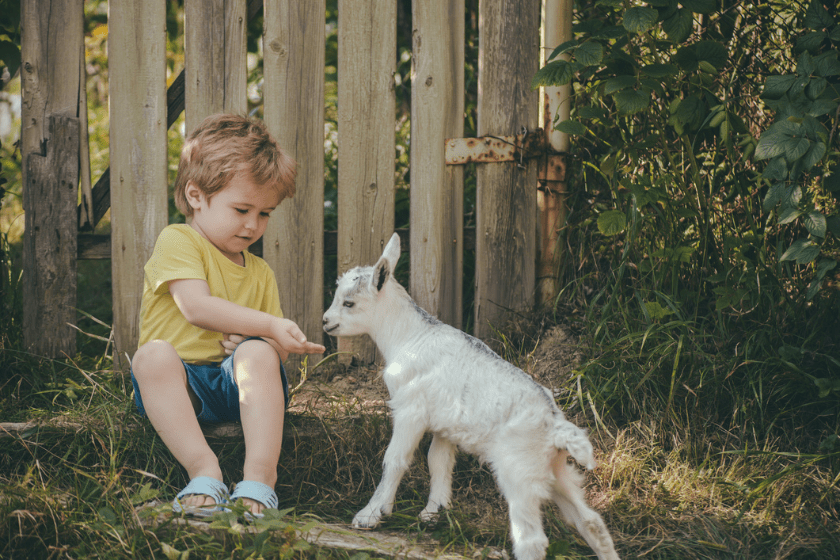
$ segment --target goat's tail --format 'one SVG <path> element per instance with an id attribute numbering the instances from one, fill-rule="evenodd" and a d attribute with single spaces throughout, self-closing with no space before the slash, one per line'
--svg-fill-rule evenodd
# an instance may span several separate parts
<path id="1" fill-rule="evenodd" d="M 592 445 L 585 431 L 565 419 L 558 419 L 555 421 L 554 432 L 554 444 L 557 449 L 565 450 L 581 465 L 590 470 L 596 468 L 596 463 Z"/>

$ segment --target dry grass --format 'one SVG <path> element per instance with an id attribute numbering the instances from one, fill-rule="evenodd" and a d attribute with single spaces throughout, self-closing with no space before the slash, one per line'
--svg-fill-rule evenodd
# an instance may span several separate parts
<path id="1" fill-rule="evenodd" d="M 590 501 L 604 516 L 623 558 L 699 559 L 750 558 L 840 558 L 838 453 L 796 453 L 797 430 L 780 429 L 761 443 L 739 424 L 725 428 L 696 411 L 651 412 L 650 416 L 625 422 L 584 398 L 587 380 L 578 373 L 588 351 L 571 325 L 558 325 L 542 314 L 508 330 L 502 346 L 505 357 L 532 372 L 541 382 L 552 385 L 575 421 L 590 428 L 601 465 L 587 476 Z M 169 501 L 186 482 L 183 472 L 147 424 L 134 418 L 125 378 L 86 364 L 48 363 L 18 357 L 12 364 L 14 372 L 1 388 L 3 419 L 62 417 L 74 424 L 33 430 L 0 440 L 0 558 L 267 557 L 347 558 L 356 553 L 306 547 L 280 526 L 251 535 L 220 528 L 207 533 L 171 523 L 148 528 L 140 522 L 134 507 L 155 499 Z M 308 373 L 308 382 L 295 397 L 286 423 L 307 425 L 301 436 L 286 439 L 279 468 L 280 509 L 294 508 L 281 525 L 305 523 L 312 515 L 327 522 L 346 523 L 368 500 L 381 474 L 381 462 L 390 433 L 384 392 L 375 370 L 329 364 Z M 382 531 L 403 537 L 436 539 L 444 552 L 483 556 L 492 548 L 509 549 L 507 511 L 488 469 L 469 456 L 459 454 L 455 468 L 453 505 L 434 525 L 421 523 L 416 517 L 425 504 L 429 481 L 424 455 L 430 440 L 427 435 L 399 490 L 394 514 L 385 521 Z M 554 507 L 546 507 L 546 529 L 552 544 L 548 555 L 557 558 L 591 558 L 591 551 L 574 531 L 561 522 Z M 228 480 L 238 480 L 244 448 L 241 438 L 210 438 Z M 47 369 L 50 373 L 38 384 L 30 377 Z"/>

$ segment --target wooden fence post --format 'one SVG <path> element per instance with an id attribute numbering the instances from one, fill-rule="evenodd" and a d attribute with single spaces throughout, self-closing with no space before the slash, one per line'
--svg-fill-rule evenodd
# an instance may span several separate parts
<path id="1" fill-rule="evenodd" d="M 36 354 L 53 358 L 74 357 L 76 349 L 76 332 L 68 325 L 76 323 L 76 277 L 77 229 L 76 213 L 79 175 L 79 119 L 75 117 L 49 115 L 46 120 L 48 141 L 45 155 L 33 152 L 27 155 L 25 163 L 27 182 L 24 187 L 25 219 L 23 296 L 25 303 L 23 311 L 24 339 L 26 348 Z"/>
<path id="2" fill-rule="evenodd" d="M 534 160 L 522 162 L 508 162 L 477 166 L 475 334 L 486 341 L 492 337 L 494 328 L 502 328 L 508 319 L 508 311 L 519 311 L 532 305 L 534 300 L 536 255 L 536 203 L 537 164 Z M 518 134 L 523 128 L 532 131 L 537 127 L 538 107 L 537 92 L 531 91 L 529 85 L 538 68 L 540 0 L 493 0 L 479 2 L 479 68 L 477 126 L 477 136 Z"/>
<path id="3" fill-rule="evenodd" d="M 325 1 L 265 0 L 263 44 L 264 58 L 264 121 L 279 143 L 297 162 L 297 194 L 290 200 L 284 201 L 272 215 L 263 238 L 263 256 L 275 272 L 280 290 L 280 300 L 285 316 L 295 321 L 310 341 L 319 342 L 323 340 L 322 319 L 324 307 L 323 281 L 324 229 L 323 207 L 324 199 L 324 75 L 325 53 Z M 292 355 L 286 368 L 291 381 L 296 378 L 298 359 Z M 310 356 L 311 365 L 319 356 Z"/>
<path id="4" fill-rule="evenodd" d="M 445 141 L 449 138 L 460 138 L 463 134 L 464 110 L 464 59 L 465 43 L 464 0 L 414 0 L 413 5 L 413 37 L 411 125 L 411 190 L 410 225 L 411 293 L 420 306 L 450 325 L 460 328 L 462 319 L 463 251 L 463 165 L 447 166 L 445 162 Z"/>
<path id="5" fill-rule="evenodd" d="M 396 3 L 392 0 L 339 0 L 338 59 L 338 147 L 340 163 L 338 173 L 338 275 L 355 266 L 373 264 L 380 255 L 394 230 L 395 97 L 393 76 L 396 69 Z M 375 347 L 368 337 L 340 338 L 337 349 L 355 354 L 365 363 L 373 362 L 376 355 Z"/>
<path id="6" fill-rule="evenodd" d="M 59 359 L 63 354 L 74 355 L 76 334 L 66 323 L 75 323 L 76 287 L 76 205 L 79 171 L 79 124 L 65 119 L 76 119 L 79 110 L 80 72 L 83 35 L 83 6 L 75 0 L 29 0 L 21 3 L 22 158 L 23 162 L 23 202 L 25 214 L 23 299 L 27 302 L 24 308 L 24 345 L 37 354 Z M 66 136 L 75 131 L 75 140 Z"/>
<path id="7" fill-rule="evenodd" d="M 186 103 L 185 130 L 188 135 L 207 115 L 223 112 L 245 115 L 247 109 L 246 89 L 247 85 L 246 53 L 247 49 L 247 9 L 246 0 L 185 0 L 185 47 Z"/>
<path id="8" fill-rule="evenodd" d="M 165 65 L 165 2 L 161 0 L 110 0 L 108 49 L 110 84 L 110 152 L 111 250 L 115 348 L 115 367 L 125 370 L 128 365 L 124 359 L 125 355 L 133 356 L 139 337 L 139 311 L 144 282 L 143 268 L 151 254 L 158 235 L 168 222 L 167 184 L 167 132 Z"/>

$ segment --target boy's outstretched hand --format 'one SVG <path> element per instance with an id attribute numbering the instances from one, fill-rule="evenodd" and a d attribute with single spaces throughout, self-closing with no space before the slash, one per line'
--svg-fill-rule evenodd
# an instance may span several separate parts
<path id="1" fill-rule="evenodd" d="M 271 336 L 279 346 L 289 353 L 300 354 L 313 354 L 324 353 L 326 349 L 323 345 L 309 342 L 304 334 L 300 329 L 297 324 L 290 320 L 281 318 L 278 318 L 271 323 Z"/>
<path id="2" fill-rule="evenodd" d="M 271 330 L 272 334 L 270 338 L 266 337 L 266 341 L 273 344 L 284 362 L 290 353 L 301 354 L 316 354 L 325 352 L 325 347 L 319 344 L 309 342 L 296 323 L 290 320 L 278 318 L 276 321 L 272 321 Z M 221 343 L 227 355 L 231 355 L 235 350 L 247 337 L 239 334 L 225 334 Z"/>

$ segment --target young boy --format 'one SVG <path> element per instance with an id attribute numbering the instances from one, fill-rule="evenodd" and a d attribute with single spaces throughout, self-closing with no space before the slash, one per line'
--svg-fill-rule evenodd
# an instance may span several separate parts
<path id="1" fill-rule="evenodd" d="M 278 507 L 274 490 L 282 439 L 284 414 L 288 401 L 288 385 L 282 363 L 290 353 L 324 353 L 325 347 L 309 342 L 296 324 L 282 316 L 276 279 L 265 261 L 247 252 L 247 248 L 263 235 L 270 213 L 286 198 L 295 195 L 295 163 L 277 144 L 262 123 L 234 115 L 216 115 L 207 118 L 188 138 L 182 151 L 175 188 L 175 205 L 187 216 L 188 224 L 169 225 L 162 231 L 146 267 L 141 309 L 139 347 L 132 360 L 132 380 L 139 414 L 147 416 L 163 441 L 187 472 L 191 481 L 174 500 L 172 509 L 202 516 L 222 509 L 223 503 L 241 498 L 257 517 L 265 507 Z M 229 496 L 217 459 L 205 439 L 198 422 L 241 421 L 245 442 L 244 478 Z"/>

